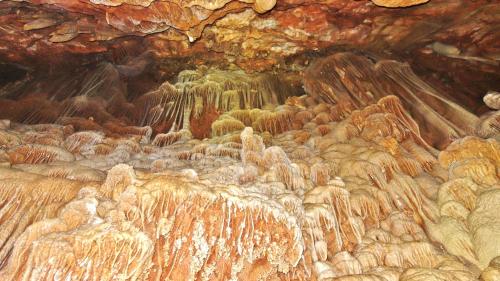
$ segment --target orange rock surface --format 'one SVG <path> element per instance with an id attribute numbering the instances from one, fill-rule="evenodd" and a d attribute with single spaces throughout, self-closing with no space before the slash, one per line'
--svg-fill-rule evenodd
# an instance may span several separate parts
<path id="1" fill-rule="evenodd" d="M 500 281 L 500 117 L 499 104 L 500 4 L 494 1 L 272 0 L 54 0 L 8 1 L 0 1 L 0 280 L 121 280 L 153 281 L 166 280 L 409 281 Z"/>

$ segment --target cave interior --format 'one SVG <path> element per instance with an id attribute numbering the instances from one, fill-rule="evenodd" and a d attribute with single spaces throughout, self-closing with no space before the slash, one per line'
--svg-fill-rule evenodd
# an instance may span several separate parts
<path id="1" fill-rule="evenodd" d="M 0 280 L 72 280 L 140 280 L 437 281 L 500 281 L 500 1 L 489 0 L 0 0 Z"/>

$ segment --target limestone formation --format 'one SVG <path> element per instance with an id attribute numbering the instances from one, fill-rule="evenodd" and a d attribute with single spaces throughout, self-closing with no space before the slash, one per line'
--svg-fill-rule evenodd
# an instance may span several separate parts
<path id="1" fill-rule="evenodd" d="M 500 117 L 498 88 L 500 80 L 500 1 L 409 0 L 182 0 L 0 0 L 0 280 L 47 281 L 51 280 L 168 281 L 186 280 L 389 281 L 500 281 Z"/>
<path id="2" fill-rule="evenodd" d="M 232 280 L 368 280 L 433 278 L 467 280 L 495 278 L 494 259 L 499 256 L 498 207 L 498 141 L 469 137 L 454 142 L 436 158 L 434 151 L 419 135 L 418 126 L 405 111 L 398 98 L 393 96 L 358 110 L 344 112 L 335 120 L 319 125 L 313 122 L 301 122 L 299 127 L 284 127 L 277 131 L 272 127 L 240 128 L 256 122 L 243 112 L 214 121 L 212 139 L 197 140 L 184 131 L 156 135 L 153 139 L 131 138 L 123 129 L 121 134 L 86 131 L 62 133 L 57 147 L 35 144 L 36 139 L 24 136 L 47 130 L 61 130 L 65 127 L 26 125 L 1 129 L 10 168 L 2 168 L 3 212 L 3 264 L 0 274 L 4 279 L 50 280 L 57 278 L 82 280 L 89 276 L 103 280 L 118 278 L 141 280 Z M 289 100 L 286 111 L 298 112 L 311 121 L 325 112 L 342 111 L 337 103 L 305 106 L 308 96 L 301 96 L 294 106 Z M 221 120 L 239 121 L 238 129 L 222 129 Z M 263 131 L 271 129 L 273 146 L 265 145 Z M 332 126 L 329 131 L 318 133 L 317 126 Z M 109 145 L 109 152 L 103 155 L 97 147 Z M 35 209 L 32 202 L 40 202 Z"/>

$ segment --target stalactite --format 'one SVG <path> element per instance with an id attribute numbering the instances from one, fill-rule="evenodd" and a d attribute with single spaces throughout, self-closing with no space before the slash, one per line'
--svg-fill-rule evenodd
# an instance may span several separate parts
<path id="1" fill-rule="evenodd" d="M 142 53 L 117 44 L 116 54 L 111 54 L 117 65 L 106 63 L 94 68 L 82 67 L 82 73 L 56 87 L 59 91 L 35 94 L 27 81 L 7 95 L 1 88 L 0 113 L 0 123 L 0 280 L 293 280 L 384 280 L 494 280 L 498 271 L 499 241 L 499 148 L 491 112 L 474 124 L 475 117 L 431 87 L 433 77 L 419 78 L 408 65 L 357 52 L 327 51 L 332 55 L 295 65 L 296 69 L 288 69 L 289 61 L 277 62 L 275 71 L 247 73 L 231 64 L 224 70 L 201 65 L 196 55 L 182 62 L 157 59 L 159 70 L 149 65 L 149 58 L 126 59 L 129 53 Z M 218 8 L 221 13 L 228 7 L 236 9 L 232 20 L 257 15 L 237 10 L 266 3 L 230 2 Z M 162 18 L 166 13 L 158 7 L 169 3 L 117 3 L 111 10 L 132 6 L 136 9 L 155 9 Z M 294 6 L 266 14 L 266 21 L 253 25 L 255 31 L 275 25 L 271 17 Z M 23 22 L 32 33 L 49 23 L 28 18 Z M 215 38 L 209 47 L 194 41 L 191 47 L 222 50 Z M 476 126 L 476 136 L 460 138 L 468 126 Z M 136 29 L 154 28 L 155 23 L 141 20 Z M 443 138 L 444 130 L 459 138 L 440 151 L 451 140 Z M 199 67 L 174 74 L 183 63 Z M 292 29 L 289 36 L 315 37 Z M 76 38 L 90 36 L 89 29 L 81 29 Z M 496 98 L 490 94 L 485 103 L 491 107 Z M 293 60 L 316 57 L 306 52 Z M 145 85 L 136 85 L 134 78 L 141 76 Z M 193 6 L 202 14 L 208 11 L 198 4 Z M 212 28 L 219 28 L 223 22 L 213 21 Z M 224 56 L 232 57 L 235 51 L 228 49 Z M 305 94 L 300 88 L 300 79 L 304 79 Z M 182 53 L 180 45 L 170 50 Z M 483 133 L 492 139 L 479 138 Z"/>

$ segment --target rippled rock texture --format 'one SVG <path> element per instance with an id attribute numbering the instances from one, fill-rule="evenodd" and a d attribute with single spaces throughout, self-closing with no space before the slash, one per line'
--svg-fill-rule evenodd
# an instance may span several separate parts
<path id="1" fill-rule="evenodd" d="M 408 1 L 298 0 L 149 0 L 0 1 L 0 280 L 230 280 L 445 281 L 500 281 L 500 83 L 499 44 L 500 5 L 494 1 L 413 0 Z"/>
<path id="2" fill-rule="evenodd" d="M 391 95 L 364 104 L 324 103 L 308 95 L 290 97 L 266 95 L 254 100 L 226 98 L 223 92 L 215 92 L 198 103 L 194 94 L 191 103 L 182 104 L 192 110 L 178 110 L 180 126 L 167 133 L 154 134 L 151 126 L 136 127 L 117 124 L 94 128 L 85 126 L 97 120 L 82 119 L 78 122 L 58 125 L 26 125 L 3 120 L 0 135 L 1 240 L 1 277 L 5 280 L 84 280 L 91 278 L 102 280 L 464 280 L 495 280 L 499 277 L 495 261 L 500 256 L 499 187 L 500 145 L 497 140 L 469 136 L 457 139 L 441 152 L 429 145 L 419 132 L 419 128 L 404 107 L 402 99 Z M 193 122 L 182 123 L 193 115 L 201 116 L 215 107 L 210 138 L 194 139 Z M 211 82 L 221 71 L 204 69 L 200 78 L 195 71 L 182 73 L 178 83 L 197 81 L 193 88 Z M 243 74 L 231 71 L 225 77 Z"/>
<path id="3" fill-rule="evenodd" d="M 440 120 L 451 130 L 463 123 L 429 115 L 416 122 L 404 106 L 410 98 L 432 108 L 423 92 L 412 93 L 424 86 L 427 94 L 438 95 L 406 66 L 391 61 L 383 62 L 408 79 L 390 83 L 380 78 L 372 79 L 388 85 L 362 83 L 358 87 L 373 87 L 370 97 L 356 96 L 352 88 L 356 81 L 344 76 L 339 79 L 323 80 L 321 68 L 329 64 L 330 75 L 340 75 L 342 59 L 349 58 L 371 78 L 381 67 L 352 54 L 342 53 L 316 61 L 307 71 L 304 96 L 287 80 L 265 74 L 246 74 L 239 70 L 202 69 L 181 72 L 175 84 L 165 82 L 155 90 L 137 98 L 119 118 L 108 111 L 119 98 L 81 95 L 59 102 L 45 99 L 50 113 L 59 107 L 73 114 L 59 116 L 54 124 L 29 125 L 3 120 L 0 132 L 1 256 L 0 276 L 6 280 L 117 280 L 478 280 L 495 280 L 499 277 L 496 261 L 500 255 L 499 194 L 500 143 L 495 138 L 485 139 L 475 136 L 459 137 L 440 152 L 421 134 L 420 125 Z M 384 95 L 376 89 L 403 87 L 409 92 L 394 91 L 400 96 Z M 14 108 L 25 108 L 30 96 L 11 101 Z M 46 118 L 42 112 L 33 111 L 19 118 Z M 104 65 L 100 72 L 120 72 L 120 68 Z M 449 100 L 442 105 L 466 111 Z"/>

